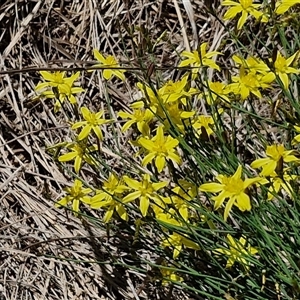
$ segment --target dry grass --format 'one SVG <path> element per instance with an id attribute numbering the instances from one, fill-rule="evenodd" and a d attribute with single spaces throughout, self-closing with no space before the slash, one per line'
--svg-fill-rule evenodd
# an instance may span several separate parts
<path id="1" fill-rule="evenodd" d="M 199 43 L 209 40 L 212 49 L 218 48 L 221 37 L 225 33 L 210 15 L 206 14 L 201 1 L 185 1 L 185 5 L 177 1 L 123 1 L 119 0 L 51 1 L 8 1 L 0 6 L 0 61 L 1 65 L 0 112 L 0 242 L 1 257 L 0 278 L 0 299 L 185 299 L 183 291 L 168 291 L 156 289 L 146 276 L 111 265 L 92 263 L 96 261 L 105 262 L 115 255 L 130 257 L 128 239 L 120 230 L 114 239 L 108 238 L 107 233 L 93 224 L 85 223 L 68 212 L 55 208 L 53 203 L 62 196 L 62 189 L 70 184 L 70 178 L 56 164 L 44 147 L 64 140 L 70 133 L 63 114 L 55 116 L 50 102 L 32 102 L 34 87 L 40 79 L 37 71 L 8 73 L 11 69 L 64 67 L 72 68 L 89 66 L 87 61 L 92 61 L 92 49 L 96 48 L 116 56 L 129 67 L 142 67 L 146 70 L 135 70 L 137 77 L 142 77 L 151 62 L 162 68 L 157 76 L 176 79 L 180 75 L 174 68 L 178 60 L 178 52 L 189 47 L 193 48 Z M 136 92 L 135 87 L 136 77 L 130 75 L 126 88 L 111 82 L 105 87 L 98 73 L 85 73 L 81 80 L 87 92 L 79 97 L 79 103 L 98 109 L 107 101 L 106 87 L 110 91 L 110 102 L 113 109 L 124 108 Z M 117 160 L 108 148 L 104 150 L 108 163 L 117 169 Z M 146 252 L 141 255 L 152 255 Z"/>

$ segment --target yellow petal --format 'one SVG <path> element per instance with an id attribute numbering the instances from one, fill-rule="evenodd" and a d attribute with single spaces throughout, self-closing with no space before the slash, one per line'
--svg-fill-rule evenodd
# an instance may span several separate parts
<path id="1" fill-rule="evenodd" d="M 199 188 L 200 191 L 208 192 L 213 193 L 220 192 L 224 187 L 224 185 L 217 183 L 204 183 L 206 184 L 202 184 Z"/>

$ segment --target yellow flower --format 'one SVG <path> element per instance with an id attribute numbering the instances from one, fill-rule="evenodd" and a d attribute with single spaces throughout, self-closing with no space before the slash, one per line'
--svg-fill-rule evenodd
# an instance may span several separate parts
<path id="1" fill-rule="evenodd" d="M 263 98 L 259 90 L 261 88 L 268 88 L 271 82 L 275 80 L 275 75 L 271 72 L 264 74 L 257 74 L 253 72 L 249 73 L 245 72 L 245 68 L 242 66 L 240 69 L 240 76 L 233 76 L 232 79 L 234 83 L 230 84 L 227 86 L 227 90 L 232 92 L 237 95 L 241 95 L 241 99 L 244 100 L 252 93 L 253 94 L 259 98 Z"/>
<path id="2" fill-rule="evenodd" d="M 103 220 L 105 223 L 109 222 L 115 210 L 121 218 L 126 221 L 128 220 L 128 216 L 121 199 L 122 199 L 122 195 L 128 188 L 124 185 L 122 180 L 118 179 L 112 172 L 107 179 L 103 184 L 102 190 L 98 190 L 95 196 L 92 197 L 90 203 L 91 208 L 96 209 L 104 207 L 107 207 L 107 210 L 104 216 Z"/>
<path id="3" fill-rule="evenodd" d="M 62 206 L 66 206 L 69 202 L 72 202 L 72 208 L 75 214 L 79 212 L 79 206 L 80 202 L 87 203 L 85 204 L 90 204 L 90 196 L 86 196 L 93 191 L 89 188 L 82 188 L 82 183 L 79 179 L 75 179 L 74 185 L 71 187 L 65 189 L 66 193 L 67 191 L 67 196 L 64 197 L 58 201 L 55 205 L 58 207 Z"/>
<path id="4" fill-rule="evenodd" d="M 276 169 L 282 162 L 286 162 L 284 163 L 299 161 L 299 160 L 296 156 L 292 155 L 293 151 L 294 150 L 286 150 L 284 146 L 281 144 L 277 145 L 273 144 L 275 145 L 267 146 L 266 151 L 266 153 L 267 157 L 258 159 L 252 162 L 251 165 L 252 168 L 258 168 L 262 167 L 262 170 L 260 174 L 263 176 L 269 176 L 273 174 L 276 170 Z"/>
<path id="5" fill-rule="evenodd" d="M 68 78 L 69 77 L 65 77 L 66 72 L 62 72 L 58 71 L 52 73 L 50 72 L 44 71 L 40 71 L 40 73 L 45 81 L 47 82 L 39 83 L 35 88 L 36 91 L 43 89 L 47 87 L 53 87 L 62 88 L 67 85 L 72 85 L 75 80 L 79 77 L 80 73 L 78 72 L 72 76 Z"/>
<path id="6" fill-rule="evenodd" d="M 299 51 L 296 52 L 296 53 L 287 59 L 286 58 L 282 56 L 280 52 L 277 52 L 277 57 L 275 63 L 274 61 L 275 74 L 277 74 L 282 82 L 285 89 L 287 89 L 289 84 L 289 79 L 287 74 L 298 74 L 299 72 L 300 71 L 296 69 L 291 67 L 290 66 L 298 55 L 299 55 Z"/>
<path id="7" fill-rule="evenodd" d="M 107 58 L 104 58 L 102 54 L 96 49 L 94 49 L 93 54 L 94 52 L 94 57 L 101 63 L 99 64 L 94 65 L 94 67 L 104 67 L 108 68 L 104 70 L 103 73 L 103 77 L 107 80 L 109 80 L 112 76 L 116 76 L 123 81 L 125 81 L 125 76 L 123 73 L 126 71 L 122 69 L 121 69 L 116 59 L 111 55 L 107 56 Z"/>
<path id="8" fill-rule="evenodd" d="M 261 181 L 261 178 L 256 177 L 254 178 L 241 179 L 242 171 L 242 166 L 240 165 L 233 176 L 228 177 L 223 175 L 218 175 L 216 178 L 218 182 L 208 183 L 202 184 L 199 188 L 200 191 L 212 193 L 219 193 L 219 195 L 212 197 L 212 200 L 215 201 L 214 206 L 215 211 L 220 208 L 226 199 L 229 199 L 225 207 L 224 216 L 225 221 L 226 221 L 233 205 L 237 206 L 241 211 L 251 211 L 251 205 L 250 198 L 245 192 L 250 186 Z"/>
<path id="9" fill-rule="evenodd" d="M 197 244 L 186 237 L 182 235 L 175 232 L 174 233 L 170 235 L 162 242 L 162 246 L 165 247 L 170 247 L 174 249 L 173 252 L 173 259 L 176 259 L 180 253 L 182 249 L 183 246 L 196 250 L 198 250 L 201 248 Z"/>
<path id="10" fill-rule="evenodd" d="M 178 140 L 173 138 L 170 136 L 164 137 L 163 126 L 158 126 L 157 130 L 157 134 L 150 140 L 146 138 L 142 137 L 139 140 L 139 144 L 143 147 L 148 150 L 149 153 L 146 155 L 142 161 L 143 167 L 150 163 L 155 158 L 155 165 L 157 168 L 158 172 L 161 172 L 165 166 L 166 163 L 166 159 L 170 159 L 178 164 L 181 162 L 180 156 L 179 156 L 174 148 L 179 144 Z"/>
<path id="11" fill-rule="evenodd" d="M 68 153 L 60 156 L 59 155 L 58 160 L 61 162 L 66 162 L 72 160 L 74 160 L 74 169 L 77 174 L 80 170 L 82 165 L 83 160 L 87 162 L 92 165 L 93 164 L 94 164 L 89 154 L 90 153 L 97 150 L 97 145 L 92 145 L 94 146 L 87 147 L 86 144 L 78 142 L 73 142 L 75 143 L 68 143 L 66 147 L 72 151 Z"/>
<path id="12" fill-rule="evenodd" d="M 266 63 L 265 63 L 261 60 L 257 58 L 250 56 L 246 59 L 237 55 L 233 55 L 232 60 L 233 58 L 234 62 L 243 67 L 250 72 L 255 73 L 260 73 L 265 74 L 269 72 L 270 72 L 270 70 Z"/>
<path id="13" fill-rule="evenodd" d="M 180 185 L 173 188 L 172 191 L 173 193 L 168 197 L 163 198 L 165 203 L 173 205 L 176 209 L 181 217 L 186 221 L 188 221 L 189 215 L 189 207 L 190 209 L 189 201 L 191 201 L 196 198 L 197 192 L 197 187 L 186 181 L 180 180 L 179 180 Z"/>
<path id="14" fill-rule="evenodd" d="M 292 195 L 293 189 L 290 183 L 291 180 L 293 180 L 297 179 L 297 175 L 294 175 L 288 174 L 286 168 L 283 173 L 280 177 L 276 174 L 272 174 L 270 179 L 269 180 L 270 184 L 271 182 L 271 186 L 269 189 L 268 196 L 267 200 L 272 200 L 274 197 L 274 195 L 278 195 L 279 192 L 282 188 L 292 199 Z"/>
<path id="15" fill-rule="evenodd" d="M 245 238 L 241 237 L 237 242 L 229 233 L 227 236 L 229 249 L 223 248 L 219 248 L 215 250 L 214 249 L 214 253 L 219 254 L 223 254 L 227 256 L 228 256 L 227 265 L 226 263 L 226 268 L 229 268 L 233 266 L 235 262 L 237 262 L 241 264 L 248 272 L 249 268 L 249 261 L 245 258 L 258 253 L 258 250 L 248 244 L 247 248 L 246 246 L 246 242 Z"/>
<path id="16" fill-rule="evenodd" d="M 170 80 L 165 84 L 161 87 L 160 92 L 162 99 L 163 103 L 171 103 L 180 100 L 180 102 L 186 105 L 187 103 L 186 99 L 191 97 L 192 96 L 196 93 L 197 93 L 197 89 L 193 88 L 186 88 L 188 81 L 188 75 L 184 75 L 182 79 L 178 81 L 174 82 Z"/>
<path id="17" fill-rule="evenodd" d="M 183 280 L 183 278 L 176 274 L 174 270 L 171 269 L 171 267 L 167 268 L 165 267 L 167 267 L 164 263 L 163 265 L 159 267 L 161 273 L 163 277 L 164 277 L 162 281 L 162 285 L 164 286 L 171 282 L 182 282 Z"/>
<path id="18" fill-rule="evenodd" d="M 183 51 L 181 55 L 188 58 L 184 60 L 179 64 L 179 68 L 180 67 L 190 66 L 193 67 L 192 71 L 194 78 L 197 73 L 198 73 L 199 69 L 196 67 L 204 67 L 202 66 L 210 67 L 219 71 L 220 71 L 220 67 L 211 59 L 212 57 L 222 53 L 215 51 L 210 52 L 206 52 L 207 44 L 208 43 L 202 43 L 199 50 L 195 50 L 191 52 L 185 51 Z"/>
<path id="19" fill-rule="evenodd" d="M 220 101 L 230 102 L 229 97 L 228 99 L 227 95 L 230 92 L 225 84 L 221 82 L 214 82 L 208 81 L 207 91 L 204 94 L 206 102 L 210 105 L 215 104 L 218 99 L 222 100 Z"/>
<path id="20" fill-rule="evenodd" d="M 122 127 L 122 132 L 123 132 L 129 129 L 132 125 L 136 124 L 137 128 L 139 131 L 144 136 L 149 136 L 150 132 L 149 123 L 153 120 L 154 116 L 150 109 L 139 108 L 137 109 L 133 109 L 133 113 L 123 112 L 125 111 L 121 111 L 117 114 L 123 119 L 129 119 Z"/>
<path id="21" fill-rule="evenodd" d="M 86 121 L 83 121 L 77 122 L 73 124 L 72 129 L 76 129 L 82 127 L 84 127 L 83 128 L 80 133 L 79 132 L 78 139 L 79 141 L 85 139 L 90 133 L 92 131 L 95 133 L 99 140 L 99 141 L 103 141 L 103 136 L 102 132 L 100 128 L 101 125 L 111 122 L 111 120 L 108 120 L 101 118 L 104 112 L 103 110 L 100 111 L 96 113 L 91 112 L 88 108 L 82 106 L 81 111 L 82 115 L 85 120 Z"/>
<path id="22" fill-rule="evenodd" d="M 275 13 L 278 14 L 282 14 L 286 12 L 290 7 L 300 3 L 300 0 L 283 0 L 279 1 L 276 1 L 276 6 Z"/>
<path id="23" fill-rule="evenodd" d="M 146 216 L 149 207 L 150 201 L 150 199 L 155 200 L 159 199 L 159 198 L 156 192 L 160 189 L 164 187 L 169 183 L 165 182 L 152 183 L 150 179 L 150 175 L 148 174 L 143 174 L 143 178 L 141 182 L 138 181 L 130 178 L 128 176 L 124 176 L 124 180 L 125 182 L 128 186 L 129 187 L 135 191 L 131 193 L 124 197 L 123 202 L 123 203 L 127 203 L 132 201 L 138 198 L 140 199 L 140 210 L 143 216 Z"/>
<path id="24" fill-rule="evenodd" d="M 50 88 L 50 90 L 42 91 L 41 95 L 47 98 L 57 98 L 54 109 L 56 113 L 60 108 L 62 103 L 67 99 L 70 103 L 74 104 L 78 103 L 74 95 L 75 94 L 79 93 L 84 91 L 84 89 L 80 87 L 73 86 L 74 82 L 77 80 L 80 75 L 80 72 L 75 73 L 70 77 L 65 77 L 65 72 L 59 72 L 59 71 L 52 73 L 44 71 L 39 72 L 46 81 L 47 82 L 39 83 L 35 88 L 36 92 L 46 88 Z"/>
<path id="25" fill-rule="evenodd" d="M 173 101 L 175 102 L 165 104 L 163 109 L 158 111 L 158 115 L 161 117 L 164 127 L 165 131 L 170 130 L 168 129 L 172 128 L 172 124 L 178 127 L 178 128 L 183 134 L 185 131 L 186 126 L 184 125 L 187 120 L 189 125 L 189 123 L 188 119 L 192 117 L 195 113 L 195 111 L 185 111 L 182 107 L 182 105 L 177 101 Z"/>
<path id="26" fill-rule="evenodd" d="M 168 200 L 167 202 L 165 198 L 166 197 L 159 197 L 159 199 L 156 199 L 152 205 L 153 206 L 151 206 L 155 214 L 155 218 L 159 221 L 158 223 L 162 225 L 162 229 L 166 231 L 166 224 L 171 225 L 180 226 L 180 224 L 178 220 L 178 214 L 173 208 L 169 208 L 167 205 Z"/>
<path id="27" fill-rule="evenodd" d="M 245 23 L 249 14 L 253 16 L 257 19 L 261 18 L 261 22 L 266 22 L 268 21 L 267 17 L 263 15 L 264 14 L 256 9 L 262 5 L 260 4 L 253 4 L 253 0 L 239 0 L 239 2 L 238 2 L 226 0 L 222 1 L 221 5 L 228 6 L 233 6 L 226 12 L 224 16 L 224 20 L 228 20 L 234 18 L 238 13 L 242 13 L 241 17 L 240 17 L 238 22 L 237 29 L 241 29 Z"/>
<path id="28" fill-rule="evenodd" d="M 214 133 L 213 129 L 215 124 L 214 125 L 214 120 L 212 116 L 199 115 L 201 116 L 197 116 L 192 122 L 192 127 L 196 130 L 199 135 L 201 135 L 203 130 L 204 130 L 208 137 Z"/>
<path id="29" fill-rule="evenodd" d="M 68 85 L 67 85 L 60 88 L 59 89 L 59 99 L 57 99 L 54 105 L 54 112 L 58 112 L 60 110 L 62 103 L 66 100 L 67 100 L 72 104 L 76 104 L 77 102 L 76 98 L 75 98 L 74 94 L 80 93 L 85 91 L 83 88 L 79 87 L 71 87 Z M 55 98 L 58 96 L 52 91 L 46 91 L 42 93 L 43 96 L 47 98 Z"/>
<path id="30" fill-rule="evenodd" d="M 269 85 L 274 79 L 274 74 L 270 73 L 269 73 L 265 75 L 256 75 L 256 74 L 251 72 L 251 73 L 246 74 L 244 67 L 241 67 L 240 72 L 240 76 L 233 76 L 232 79 L 234 83 L 228 85 L 227 89 L 237 95 L 241 95 L 241 99 L 244 100 L 252 93 L 253 94 L 259 98 L 263 98 L 259 90 L 259 88 L 267 88 Z"/>
<path id="31" fill-rule="evenodd" d="M 241 76 L 233 76 L 232 79 L 235 83 L 228 85 L 228 90 L 232 91 L 235 94 L 239 94 L 241 95 L 241 99 L 244 100 L 252 93 L 258 97 L 258 99 L 262 97 L 260 92 L 259 89 L 260 86 L 258 81 L 254 73 L 245 74 L 244 70 L 242 69 L 241 68 L 240 75 Z"/>

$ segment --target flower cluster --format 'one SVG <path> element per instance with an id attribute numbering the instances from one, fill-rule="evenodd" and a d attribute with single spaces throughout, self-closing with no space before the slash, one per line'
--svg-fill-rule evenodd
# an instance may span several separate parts
<path id="1" fill-rule="evenodd" d="M 104 223 L 117 222 L 154 222 L 161 230 L 158 237 L 160 251 L 167 251 L 169 259 L 178 260 L 184 257 L 183 252 L 194 254 L 203 251 L 210 257 L 226 256 L 226 268 L 232 268 L 235 263 L 243 267 L 243 271 L 249 272 L 253 263 L 252 257 L 260 254 L 252 237 L 237 233 L 235 238 L 229 234 L 228 228 L 243 218 L 252 217 L 263 203 L 281 205 L 282 201 L 295 199 L 295 184 L 298 178 L 295 171 L 300 161 L 297 149 L 300 139 L 300 126 L 297 121 L 297 115 L 286 102 L 282 113 L 292 114 L 293 124 L 280 125 L 288 132 L 272 142 L 270 137 L 263 139 L 263 135 L 269 130 L 256 122 L 254 111 L 258 103 L 271 103 L 273 109 L 275 98 L 283 98 L 293 90 L 292 82 L 299 73 L 296 63 L 300 52 L 291 50 L 276 43 L 272 56 L 245 53 L 241 51 L 228 57 L 227 63 L 231 66 L 223 77 L 222 47 L 204 42 L 192 51 L 183 51 L 178 66 L 182 77 L 155 81 L 140 81 L 134 86 L 135 94 L 130 102 L 115 114 L 110 106 L 99 107 L 78 102 L 75 96 L 85 90 L 75 84 L 80 75 L 79 71 L 66 78 L 66 72 L 39 72 L 44 80 L 35 87 L 42 97 L 55 99 L 54 110 L 58 111 L 66 100 L 70 102 L 74 112 L 68 120 L 70 127 L 70 137 L 57 145 L 59 163 L 66 163 L 70 175 L 72 169 L 76 175 L 73 185 L 65 189 L 65 195 L 55 203 L 58 208 L 71 206 L 76 216 L 82 209 L 98 211 Z M 223 20 L 230 20 L 238 16 L 236 32 L 246 26 L 249 18 L 267 26 L 300 2 L 280 0 L 267 10 L 267 4 L 246 0 L 233 1 L 225 0 L 221 4 L 227 8 Z M 102 54 L 95 48 L 93 53 L 97 62 L 89 71 L 97 69 L 105 80 L 115 80 L 126 86 L 125 66 L 120 65 L 115 56 Z M 122 166 L 116 170 L 104 161 L 104 147 L 111 144 L 109 139 L 115 131 L 126 135 L 126 139 L 117 140 L 126 150 L 130 147 L 131 155 L 118 152 L 115 156 Z M 239 142 L 245 138 L 244 127 L 253 125 L 266 154 L 259 154 L 263 148 L 254 143 L 243 153 L 236 154 Z M 209 229 L 220 242 L 212 250 L 206 251 L 197 231 L 200 225 Z M 160 270 L 164 279 L 180 282 L 185 279 L 163 264 Z M 247 119 L 251 119 L 248 124 L 243 118 L 239 118 L 239 113 Z M 276 124 L 277 120 L 272 120 L 268 123 Z M 290 132 L 292 127 L 297 134 Z"/>

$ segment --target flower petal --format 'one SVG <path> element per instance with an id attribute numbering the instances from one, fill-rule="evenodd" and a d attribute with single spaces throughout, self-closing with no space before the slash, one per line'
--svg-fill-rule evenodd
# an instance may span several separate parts
<path id="1" fill-rule="evenodd" d="M 214 183 L 214 182 L 212 183 L 208 183 L 202 184 L 199 188 L 199 190 L 205 192 L 216 193 L 222 191 L 222 190 L 224 187 L 224 185 L 219 183 Z"/>

